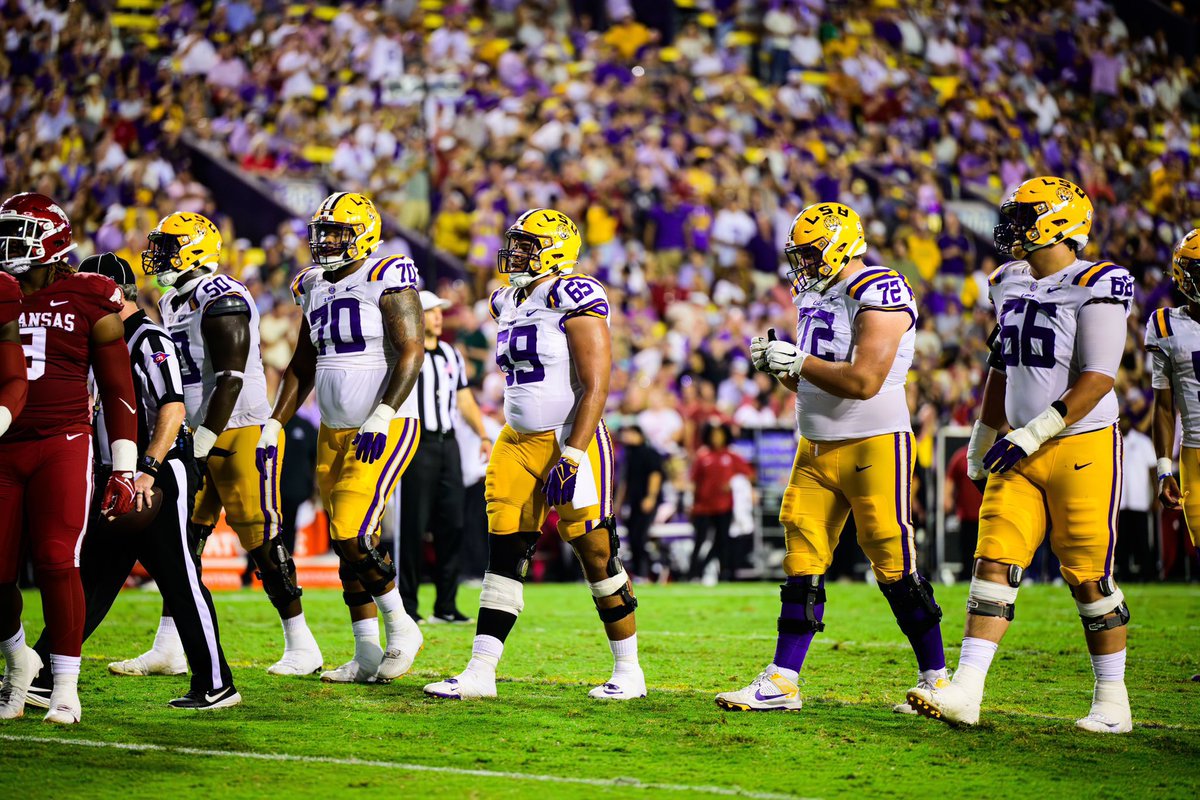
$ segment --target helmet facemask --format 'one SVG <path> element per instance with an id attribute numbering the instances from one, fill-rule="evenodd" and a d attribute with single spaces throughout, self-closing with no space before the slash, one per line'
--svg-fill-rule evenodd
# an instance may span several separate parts
<path id="1" fill-rule="evenodd" d="M 16 275 L 22 274 L 41 261 L 45 251 L 39 234 L 40 220 L 13 214 L 0 216 L 0 266 L 6 272 Z"/>
<path id="2" fill-rule="evenodd" d="M 497 256 L 499 273 L 508 275 L 510 284 L 517 288 L 524 288 L 535 280 L 542 268 L 540 257 L 543 244 L 539 236 L 521 231 L 509 231 L 506 235 L 506 247 L 498 251 Z"/>
<path id="3" fill-rule="evenodd" d="M 823 250 L 815 244 L 789 244 L 785 249 L 785 254 L 791 266 L 787 274 L 797 293 L 801 294 L 813 290 L 826 276 L 822 274 L 821 269 L 825 266 Z"/>
<path id="4" fill-rule="evenodd" d="M 328 270 L 335 269 L 352 263 L 360 258 L 357 242 L 362 226 L 330 221 L 312 221 L 308 226 L 310 252 L 313 263 Z"/>
<path id="5" fill-rule="evenodd" d="M 1028 203 L 1005 202 L 1000 208 L 1000 223 L 993 228 L 994 243 L 998 252 L 1003 255 L 1013 255 L 1017 249 L 1027 253 L 1041 248 L 1029 245 L 1031 231 L 1036 235 L 1036 226 L 1039 215 L 1038 206 Z"/>
<path id="6" fill-rule="evenodd" d="M 1200 260 L 1177 255 L 1174 262 L 1176 283 L 1177 288 L 1183 296 L 1193 303 L 1200 303 Z"/>
<path id="7" fill-rule="evenodd" d="M 182 246 L 178 235 L 153 230 L 148 236 L 147 249 L 142 252 L 142 268 L 146 275 L 156 276 L 162 285 L 171 286 L 175 283 L 183 267 L 180 251 Z"/>

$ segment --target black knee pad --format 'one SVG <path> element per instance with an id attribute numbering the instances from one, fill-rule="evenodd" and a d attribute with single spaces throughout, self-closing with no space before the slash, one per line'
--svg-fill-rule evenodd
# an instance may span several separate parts
<path id="1" fill-rule="evenodd" d="M 538 541 L 541 536 L 540 532 L 518 532 L 504 535 L 489 534 L 489 561 L 488 572 L 524 583 Z"/>
<path id="2" fill-rule="evenodd" d="M 368 591 L 343 591 L 343 599 L 346 606 L 350 608 L 360 607 L 374 602 L 374 599 Z"/>
<path id="3" fill-rule="evenodd" d="M 263 583 L 265 592 L 275 607 L 281 611 L 304 594 L 296 579 L 296 571 L 294 563 L 281 540 L 277 538 L 263 544 L 250 553 L 257 567 L 256 575 Z"/>
<path id="4" fill-rule="evenodd" d="M 347 542 L 334 542 L 335 547 L 344 564 L 353 575 L 372 596 L 381 596 L 397 573 L 388 556 L 375 548 L 369 535 L 358 536 L 354 552 L 348 552 Z"/>
<path id="5" fill-rule="evenodd" d="M 902 631 L 909 636 L 923 633 L 939 624 L 943 613 L 941 608 L 936 602 L 932 585 L 915 571 L 890 584 L 878 584 L 879 588 L 887 599 Z"/>
<path id="6" fill-rule="evenodd" d="M 609 517 L 600 523 L 597 530 L 607 530 L 610 552 L 606 562 L 606 579 L 597 583 L 589 583 L 600 619 L 606 624 L 619 621 L 630 615 L 637 609 L 638 603 L 629 588 L 629 579 L 619 556 L 620 542 L 616 531 L 615 518 Z M 620 598 L 622 604 L 606 608 L 600 607 L 600 599 L 616 596 Z"/>
<path id="7" fill-rule="evenodd" d="M 780 586 L 780 603 L 798 604 L 804 606 L 804 619 L 793 619 L 780 616 L 777 622 L 778 633 L 800 634 L 821 632 L 826 626 L 815 617 L 815 605 L 826 603 L 826 596 L 822 575 L 805 576 L 801 583 L 785 583 Z"/>

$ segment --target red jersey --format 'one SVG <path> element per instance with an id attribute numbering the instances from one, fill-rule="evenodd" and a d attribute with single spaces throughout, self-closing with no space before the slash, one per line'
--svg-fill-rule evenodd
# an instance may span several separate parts
<path id="1" fill-rule="evenodd" d="M 22 298 L 19 321 L 21 340 L 27 361 L 29 387 L 26 405 L 5 436 L 6 441 L 41 439 L 60 434 L 91 434 L 92 410 L 88 390 L 92 328 L 99 320 L 122 309 L 123 293 L 110 278 L 93 273 L 74 273 L 59 278 L 43 289 Z"/>
<path id="2" fill-rule="evenodd" d="M 0 272 L 0 327 L 17 319 L 21 310 L 22 293 L 19 284 L 16 279 L 6 273 Z"/>
<path id="3" fill-rule="evenodd" d="M 693 515 L 707 516 L 729 513 L 733 510 L 732 478 L 740 474 L 753 479 L 753 471 L 749 464 L 740 456 L 728 449 L 714 450 L 702 448 L 697 455 L 691 470 L 691 477 L 694 487 L 694 498 L 692 510 Z"/>
<path id="4" fill-rule="evenodd" d="M 954 498 L 955 513 L 959 520 L 977 522 L 982 501 L 982 496 L 975 484 L 968 476 L 967 467 L 967 447 L 963 446 L 951 456 L 945 479 L 955 486 Z"/>

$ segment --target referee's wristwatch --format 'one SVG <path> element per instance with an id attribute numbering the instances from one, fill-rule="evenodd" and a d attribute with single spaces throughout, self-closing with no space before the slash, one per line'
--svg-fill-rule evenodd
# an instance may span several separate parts
<path id="1" fill-rule="evenodd" d="M 161 462 L 149 455 L 144 455 L 139 462 L 139 471 L 144 474 L 156 478 L 161 467 Z"/>

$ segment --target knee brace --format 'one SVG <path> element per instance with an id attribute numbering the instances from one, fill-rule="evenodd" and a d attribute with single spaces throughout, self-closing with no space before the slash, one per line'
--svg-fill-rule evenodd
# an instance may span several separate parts
<path id="1" fill-rule="evenodd" d="M 519 532 L 505 535 L 489 534 L 489 561 L 488 572 L 500 576 L 523 583 L 527 574 L 537 542 L 540 537 L 540 532 Z"/>
<path id="2" fill-rule="evenodd" d="M 1104 597 L 1098 601 L 1087 603 L 1074 599 L 1085 631 L 1102 631 L 1126 625 L 1129 621 L 1131 616 L 1124 599 L 1123 593 L 1115 584 L 1111 578 L 1104 578 L 1097 583 Z"/>
<path id="3" fill-rule="evenodd" d="M 919 635 L 939 624 L 942 617 L 942 610 L 935 600 L 932 586 L 925 578 L 914 572 L 891 584 L 879 584 L 879 588 L 888 601 L 903 633 L 907 636 Z"/>
<path id="4" fill-rule="evenodd" d="M 1009 585 L 1003 585 L 975 577 L 971 579 L 967 606 L 968 614 L 979 616 L 996 617 L 1012 621 L 1015 615 L 1015 602 L 1018 591 L 1020 571 L 1017 567 L 1016 584 L 1012 583 L 1014 572 L 1010 569 Z"/>
<path id="5" fill-rule="evenodd" d="M 296 572 L 294 563 L 280 539 L 276 539 L 265 543 L 250 553 L 256 565 L 256 575 L 263 583 L 265 593 L 276 608 L 281 610 L 300 598 L 303 592 L 296 580 Z"/>
<path id="6" fill-rule="evenodd" d="M 484 575 L 481 588 L 480 599 L 480 609 L 489 609 L 506 613 L 516 616 L 523 610 L 523 581 L 487 571 Z"/>
<path id="7" fill-rule="evenodd" d="M 334 546 L 346 565 L 368 593 L 375 597 L 384 594 L 387 584 L 395 577 L 396 571 L 388 557 L 375 548 L 370 535 L 360 535 L 356 542 L 356 553 L 348 553 L 347 542 L 334 542 Z"/>
<path id="8" fill-rule="evenodd" d="M 777 623 L 778 633 L 796 634 L 815 633 L 824 630 L 825 624 L 816 618 L 815 605 L 826 603 L 826 598 L 823 575 L 802 576 L 801 583 L 785 583 L 780 586 L 780 603 L 802 605 L 804 609 L 804 619 L 796 619 L 779 617 Z"/>
<path id="9" fill-rule="evenodd" d="M 606 567 L 607 578 L 597 582 L 588 582 L 600 619 L 605 623 L 617 622 L 634 612 L 638 605 L 629 588 L 629 578 L 619 557 L 620 542 L 615 527 L 615 518 L 609 517 L 600 523 L 600 528 L 608 531 L 610 552 Z M 600 607 L 599 602 L 603 597 L 620 597 L 621 605 L 605 608 Z"/>

